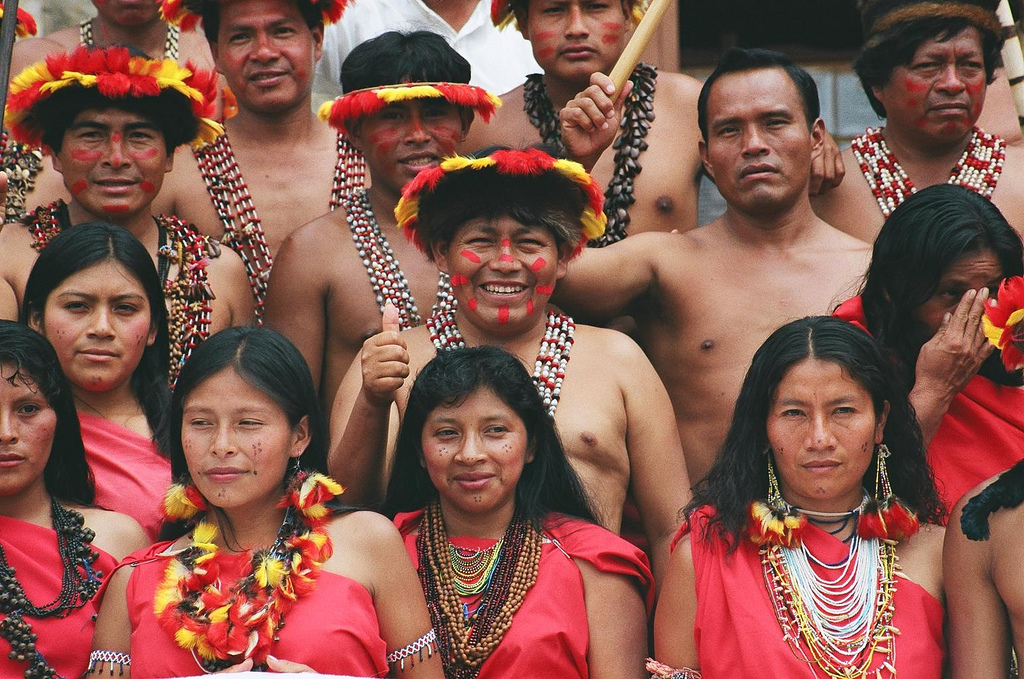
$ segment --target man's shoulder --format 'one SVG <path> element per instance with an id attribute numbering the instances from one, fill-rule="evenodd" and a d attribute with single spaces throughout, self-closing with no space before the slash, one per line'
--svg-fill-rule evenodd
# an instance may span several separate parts
<path id="1" fill-rule="evenodd" d="M 681 114 L 692 116 L 696 114 L 696 104 L 703 85 L 699 80 L 686 74 L 666 72 L 659 72 L 657 79 L 655 94 L 655 103 L 669 101 L 675 104 L 683 103 L 690 104 L 694 108 L 680 111 Z"/>
<path id="2" fill-rule="evenodd" d="M 37 253 L 31 246 L 35 239 L 30 230 L 25 224 L 18 222 L 9 222 L 0 227 L 0 252 L 4 252 L 0 259 L 0 272 L 8 273 L 16 269 L 22 269 L 25 262 L 35 260 Z"/>
<path id="3" fill-rule="evenodd" d="M 573 358 L 577 358 L 577 363 L 584 362 L 596 364 L 600 362 L 602 371 L 621 369 L 632 373 L 638 361 L 647 361 L 646 357 L 637 343 L 627 335 L 617 330 L 577 323 L 574 334 L 574 351 Z"/>
<path id="4" fill-rule="evenodd" d="M 357 259 L 358 254 L 355 247 L 346 247 L 352 242 L 344 207 L 340 207 L 333 211 L 328 212 L 299 227 L 287 236 L 282 245 L 278 257 L 284 254 L 286 259 L 297 257 L 310 261 L 326 262 L 325 261 L 337 262 L 342 259 Z"/>

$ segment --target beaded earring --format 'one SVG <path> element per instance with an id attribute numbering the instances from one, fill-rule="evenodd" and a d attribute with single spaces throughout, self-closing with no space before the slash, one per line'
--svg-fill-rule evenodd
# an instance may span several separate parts
<path id="1" fill-rule="evenodd" d="M 806 517 L 793 511 L 783 499 L 775 472 L 771 454 L 767 454 L 768 478 L 768 491 L 766 501 L 754 500 L 748 509 L 747 537 L 758 546 L 773 543 L 786 547 L 793 547 L 800 544 L 801 535 L 807 523 Z"/>
<path id="2" fill-rule="evenodd" d="M 164 496 L 163 509 L 165 518 L 170 521 L 181 521 L 191 519 L 201 512 L 205 511 L 209 508 L 204 498 L 193 483 L 186 477 L 183 481 L 171 485 Z"/>
<path id="3" fill-rule="evenodd" d="M 884 443 L 877 446 L 875 495 L 867 504 L 858 522 L 857 532 L 860 537 L 866 539 L 876 538 L 884 540 L 900 541 L 914 535 L 919 530 L 919 521 L 916 515 L 893 494 L 888 477 L 885 460 L 892 454 Z"/>

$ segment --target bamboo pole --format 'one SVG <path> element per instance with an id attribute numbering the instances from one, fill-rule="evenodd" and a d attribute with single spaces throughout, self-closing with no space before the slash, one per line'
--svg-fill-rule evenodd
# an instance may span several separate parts
<path id="1" fill-rule="evenodd" d="M 1009 82 L 1019 123 L 1024 131 L 1024 54 L 1022 50 L 1008 0 L 1001 0 L 996 11 L 1000 22 L 1007 31 L 1007 36 L 1002 48 L 1002 58 L 1005 72 Z"/>
<path id="2" fill-rule="evenodd" d="M 643 52 L 653 36 L 669 4 L 676 0 L 652 0 L 648 8 L 611 72 L 610 77 L 614 84 L 616 93 L 621 90 L 639 62 Z"/>
<path id="3" fill-rule="evenodd" d="M 4 13 L 0 23 L 0 115 L 4 110 L 7 96 L 13 47 L 15 41 L 19 0 L 7 0 L 3 4 Z"/>

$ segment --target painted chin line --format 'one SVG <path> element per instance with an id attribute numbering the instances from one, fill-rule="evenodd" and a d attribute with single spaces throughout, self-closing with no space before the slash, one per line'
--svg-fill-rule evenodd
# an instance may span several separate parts
<path id="1" fill-rule="evenodd" d="M 510 310 L 508 305 L 500 305 L 498 311 L 498 320 L 499 324 L 504 325 L 508 323 L 510 314 Z"/>
<path id="2" fill-rule="evenodd" d="M 111 204 L 107 205 L 102 205 L 100 206 L 103 211 L 109 213 L 125 213 L 129 212 L 132 208 L 128 205 L 122 204 Z"/>

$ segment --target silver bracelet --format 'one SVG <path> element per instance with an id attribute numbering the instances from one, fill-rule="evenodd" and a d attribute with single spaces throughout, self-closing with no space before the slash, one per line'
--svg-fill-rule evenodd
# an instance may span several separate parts
<path id="1" fill-rule="evenodd" d="M 425 649 L 428 658 L 432 657 L 434 651 L 436 647 L 436 635 L 435 631 L 432 627 L 428 632 L 406 646 L 396 650 L 387 655 L 386 660 L 389 665 L 399 664 L 399 671 L 404 671 L 404 667 L 405 659 L 418 653 L 420 662 L 424 661 L 423 654 Z M 414 666 L 412 660 L 410 666 Z"/>
<path id="2" fill-rule="evenodd" d="M 125 668 L 131 666 L 131 658 L 129 654 L 121 652 L 105 650 L 93 650 L 90 654 L 88 667 L 86 673 L 91 675 L 95 669 L 97 674 L 102 673 L 102 668 L 97 669 L 98 666 L 105 663 L 109 666 L 109 672 L 110 676 L 114 676 L 114 665 L 119 665 L 119 676 L 123 675 Z"/>

